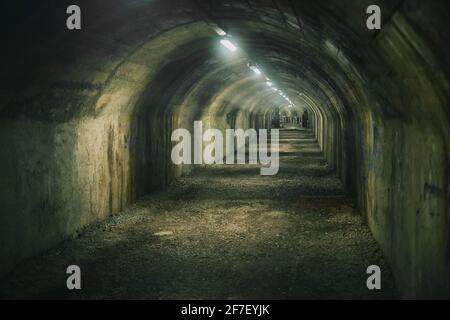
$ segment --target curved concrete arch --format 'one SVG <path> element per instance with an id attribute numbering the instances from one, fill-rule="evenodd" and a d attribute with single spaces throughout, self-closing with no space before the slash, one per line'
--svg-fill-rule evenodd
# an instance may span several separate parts
<path id="1" fill-rule="evenodd" d="M 259 77 L 254 76 L 246 63 L 255 63 L 271 81 L 291 99 L 295 109 L 305 107 L 313 113 L 313 133 L 330 168 L 338 175 L 391 265 L 400 291 L 404 297 L 447 297 L 450 291 L 449 262 L 449 195 L 450 123 L 449 34 L 441 31 L 448 29 L 448 4 L 442 0 L 430 2 L 406 1 L 378 1 L 383 10 L 383 28 L 378 32 L 365 28 L 365 3 L 360 1 L 166 1 L 139 1 L 111 0 L 106 8 L 100 1 L 79 1 L 86 14 L 81 31 L 67 32 L 60 12 L 65 12 L 66 0 L 52 6 L 42 3 L 30 4 L 29 11 L 6 18 L 14 32 L 5 35 L 4 65 L 0 79 L 0 158 L 1 166 L 0 249 L 0 274 L 4 274 L 20 261 L 44 251 L 72 235 L 82 228 L 119 212 L 144 195 L 163 188 L 178 177 L 192 173 L 189 166 L 176 166 L 170 161 L 171 133 L 176 128 L 193 129 L 193 120 L 204 120 L 206 127 L 229 128 L 231 119 L 237 127 L 270 129 L 273 109 L 287 104 Z M 223 29 L 238 48 L 233 54 L 220 45 L 216 27 Z M 21 5 L 13 4 L 10 12 L 20 12 Z"/>

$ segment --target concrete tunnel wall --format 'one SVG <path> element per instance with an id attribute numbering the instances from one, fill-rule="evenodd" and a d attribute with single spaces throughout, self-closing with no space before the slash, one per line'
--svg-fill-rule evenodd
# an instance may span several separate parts
<path id="1" fill-rule="evenodd" d="M 11 32 L 6 35 L 5 54 L 9 62 L 1 76 L 0 127 L 0 189 L 0 274 L 4 275 L 18 262 L 39 253 L 76 234 L 81 228 L 118 212 L 141 196 L 165 185 L 178 176 L 190 173 L 189 166 L 177 167 L 170 162 L 171 130 L 182 127 L 192 130 L 193 120 L 203 120 L 209 127 L 228 128 L 227 115 L 235 116 L 237 128 L 268 127 L 272 107 L 283 101 L 249 73 L 244 57 L 230 57 L 217 44 L 218 37 L 202 13 L 205 9 L 238 43 L 297 104 L 308 106 L 315 114 L 315 134 L 331 167 L 335 168 L 368 224 L 393 269 L 397 284 L 404 297 L 441 297 L 450 295 L 448 186 L 449 178 L 449 82 L 448 27 L 448 5 L 443 1 L 428 3 L 409 0 L 397 3 L 377 1 L 383 9 L 383 29 L 376 33 L 365 30 L 365 4 L 357 1 L 306 1 L 297 3 L 277 1 L 278 9 L 274 11 L 270 3 L 252 1 L 226 6 L 225 1 L 203 4 L 181 1 L 110 1 L 107 11 L 102 1 L 81 2 L 84 28 L 77 33 L 64 30 L 66 1 L 51 6 L 34 4 L 25 16 L 10 15 Z M 48 18 L 30 33 L 30 27 L 36 24 L 32 11 L 42 12 Z M 21 12 L 27 7 L 17 4 L 15 10 Z"/>

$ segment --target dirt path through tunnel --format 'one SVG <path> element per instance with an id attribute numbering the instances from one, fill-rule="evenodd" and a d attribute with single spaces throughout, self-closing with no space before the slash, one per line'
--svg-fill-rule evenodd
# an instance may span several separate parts
<path id="1" fill-rule="evenodd" d="M 280 131 L 280 172 L 274 176 L 260 176 L 259 167 L 247 165 L 199 168 L 194 175 L 177 180 L 166 190 L 149 195 L 118 215 L 101 224 L 87 228 L 79 237 L 68 241 L 40 256 L 23 263 L 0 282 L 0 296 L 4 298 L 97 298 L 166 299 L 201 298 L 238 299 L 353 298 L 359 299 L 392 298 L 397 296 L 390 271 L 362 218 L 356 213 L 351 201 L 345 195 L 340 181 L 328 167 L 310 133 L 297 130 Z M 70 291 L 65 288 L 67 265 L 78 264 L 82 271 L 82 291 Z M 380 265 L 382 272 L 382 291 L 369 291 L 366 287 L 366 267 L 373 264 Z"/>

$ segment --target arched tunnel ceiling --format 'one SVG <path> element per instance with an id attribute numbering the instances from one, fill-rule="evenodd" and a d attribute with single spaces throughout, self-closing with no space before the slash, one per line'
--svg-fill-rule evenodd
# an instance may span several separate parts
<path id="1" fill-rule="evenodd" d="M 78 33 L 67 34 L 59 25 L 64 17 L 36 22 L 35 10 L 54 17 L 67 3 L 63 1 L 54 6 L 36 4 L 29 6 L 17 4 L 26 14 L 19 16 L 12 15 L 9 19 L 12 25 L 19 26 L 15 37 L 5 36 L 7 45 L 5 51 L 7 57 L 21 59 L 21 68 L 6 64 L 2 81 L 4 94 L 0 106 L 0 113 L 9 117 L 23 115 L 48 121 L 66 121 L 81 116 L 102 114 L 109 111 L 131 112 L 149 85 L 154 89 L 163 88 L 157 82 L 166 83 L 166 93 L 170 85 L 183 84 L 176 97 L 159 97 L 158 108 L 166 108 L 168 100 L 180 103 L 187 98 L 179 97 L 195 88 L 203 88 L 209 98 L 202 102 L 205 111 L 214 101 L 214 97 L 229 94 L 234 98 L 223 98 L 222 101 L 233 101 L 234 108 L 238 102 L 241 108 L 263 113 L 285 101 L 255 78 L 255 85 L 236 86 L 235 82 L 252 77 L 246 62 L 257 63 L 266 76 L 296 104 L 306 105 L 331 118 L 367 118 L 367 111 L 379 118 L 403 118 L 427 123 L 420 108 L 403 109 L 399 103 L 403 96 L 388 102 L 386 90 L 396 93 L 394 80 L 385 77 L 393 72 L 388 50 L 401 50 L 393 46 L 375 52 L 370 48 L 380 33 L 365 28 L 367 1 L 289 1 L 285 0 L 243 1 L 137 1 L 129 2 L 118 0 L 105 10 L 98 0 L 81 3 L 86 12 L 85 29 Z M 383 23 L 387 25 L 400 8 L 409 15 L 398 16 L 396 20 L 407 19 L 413 15 L 419 22 L 424 18 L 415 11 L 417 3 L 412 1 L 406 4 L 400 1 L 377 1 L 383 8 Z M 218 26 L 224 30 L 239 47 L 236 57 L 226 55 L 218 44 L 219 37 L 213 30 Z M 404 43 L 399 44 L 410 50 L 409 55 L 418 62 L 443 55 L 443 49 L 434 47 L 434 53 L 418 52 L 424 57 L 417 57 L 413 43 Z M 444 74 L 448 69 L 448 63 L 443 63 L 434 75 L 436 79 L 426 79 L 431 83 L 439 79 L 448 87 Z M 29 49 L 18 54 L 10 50 L 19 44 L 19 38 Z M 436 87 L 431 88 L 436 96 L 435 106 L 446 96 L 445 90 L 436 92 Z M 404 25 L 394 25 L 394 30 L 398 30 L 399 36 L 410 31 Z M 422 68 L 401 71 L 416 76 L 422 74 Z M 30 37 L 27 27 L 36 23 L 41 25 Z M 165 66 L 166 61 L 179 61 L 169 71 Z M 168 75 L 177 73 L 176 81 L 166 79 Z M 433 33 L 430 42 L 444 35 Z M 102 107 L 113 99 L 119 100 L 106 108 Z M 437 117 L 437 121 L 448 121 L 448 111 L 446 117 Z M 446 17 L 442 14 L 435 17 L 436 21 L 441 21 Z M 432 118 L 443 109 L 425 115 Z M 69 103 L 60 103 L 64 95 Z M 55 48 L 50 55 L 47 51 L 48 47 Z M 420 33 L 420 26 L 414 25 L 415 30 Z"/>
<path id="2" fill-rule="evenodd" d="M 86 30 L 69 36 L 57 25 L 63 17 L 55 20 L 37 21 L 33 11 L 45 12 L 52 17 L 67 4 L 63 1 L 55 6 L 41 5 L 17 6 L 25 11 L 24 15 L 10 17 L 13 26 L 28 20 L 26 25 L 37 23 L 42 27 L 35 31 L 35 37 L 30 37 L 27 30 L 22 30 L 30 50 L 21 53 L 23 66 L 19 71 L 10 65 L 5 67 L 5 87 L 25 92 L 19 99 L 7 95 L 0 108 L 0 112 L 9 115 L 28 113 L 33 117 L 67 118 L 81 112 L 92 113 L 85 108 L 97 104 L 95 100 L 102 94 L 96 94 L 120 67 L 141 46 L 154 37 L 197 21 L 206 21 L 210 26 L 218 25 L 228 33 L 252 62 L 256 62 L 277 87 L 283 90 L 294 103 L 302 103 L 298 94 L 303 92 L 313 100 L 318 100 L 317 106 L 324 109 L 333 106 L 340 116 L 351 111 L 347 108 L 353 104 L 347 101 L 349 96 L 354 102 L 368 100 L 365 80 L 361 71 L 369 71 L 377 76 L 389 73 L 384 64 L 366 47 L 378 34 L 365 28 L 365 10 L 371 1 L 301 1 L 268 0 L 264 1 L 169 1 L 152 1 L 114 2 L 104 11 L 101 0 L 81 4 L 87 13 L 85 19 Z M 92 96 L 91 102 L 81 101 L 85 97 L 76 97 L 80 102 L 60 111 L 48 109 L 58 108 L 58 92 L 40 98 L 51 102 L 43 104 L 34 102 L 39 90 L 36 86 L 55 91 L 56 86 L 61 92 L 76 84 L 74 80 L 79 79 L 79 90 L 90 91 Z M 202 31 L 192 37 L 180 52 L 180 60 L 189 58 L 190 54 L 199 56 L 196 63 L 201 64 L 206 63 L 200 51 L 208 51 L 204 46 L 210 45 L 207 40 L 200 46 L 199 37 L 218 39 L 212 28 L 201 27 Z M 383 23 L 387 23 L 404 2 L 400 1 L 377 1 L 383 8 Z M 93 87 L 82 87 L 90 67 L 105 75 L 104 81 L 98 77 L 98 84 Z M 181 47 L 176 38 L 167 37 L 164 46 Z M 18 55 L 9 51 L 21 36 L 10 38 L 11 45 L 6 47 L 6 54 Z M 406 116 L 406 114 L 392 108 L 378 111 Z M 53 76 L 67 72 L 67 80 L 47 75 L 50 69 Z M 75 64 L 80 65 L 75 72 L 64 69 Z M 23 80 L 32 85 L 32 89 L 23 89 Z M 55 48 L 52 57 L 45 51 L 47 47 Z M 217 67 L 227 64 L 226 58 L 216 63 Z M 274 95 L 273 106 L 283 101 Z M 247 76 L 243 69 L 236 79 Z M 210 70 L 204 70 L 205 74 L 213 72 L 214 65 Z M 35 61 L 40 62 L 40 68 L 36 69 Z M 218 74 L 217 80 L 228 76 Z M 65 56 L 65 61 L 53 58 Z M 123 24 L 127 20 L 134 22 L 129 24 Z M 216 84 L 216 90 L 220 91 L 220 85 Z M 230 71 L 221 67 L 225 74 Z M 208 59 L 217 59 L 212 54 Z M 150 58 L 160 54 L 155 52 Z M 372 108 L 380 107 L 375 103 Z"/>
<path id="3" fill-rule="evenodd" d="M 94 32 L 95 46 L 87 40 L 80 41 L 86 45 L 79 47 L 63 46 L 55 51 L 55 55 L 66 55 L 69 62 L 73 59 L 83 65 L 83 55 L 89 61 L 89 65 L 105 70 L 104 62 L 99 60 L 97 65 L 93 65 L 93 55 L 101 59 L 99 55 L 103 50 L 102 46 L 108 43 L 97 43 L 103 34 L 114 40 L 114 50 L 108 53 L 113 58 L 111 67 L 117 66 L 114 60 L 126 59 L 125 51 L 127 46 L 134 46 L 165 30 L 193 21 L 200 20 L 216 23 L 230 34 L 242 50 L 248 54 L 249 59 L 257 63 L 270 79 L 291 98 L 294 103 L 301 103 L 298 94 L 304 92 L 314 99 L 326 87 L 331 94 L 339 85 L 330 75 L 350 71 L 338 67 L 339 59 L 347 60 L 352 50 L 358 43 L 369 41 L 367 36 L 368 30 L 364 28 L 365 16 L 353 12 L 363 12 L 368 4 L 361 2 L 356 7 L 352 1 L 341 2 L 337 5 L 329 1 L 318 1 L 306 4 L 290 1 L 206 1 L 180 1 L 166 5 L 162 2 L 151 3 L 150 8 L 146 1 L 136 1 L 123 7 L 119 5 L 109 7 L 107 12 L 103 12 L 99 1 L 94 1 L 89 4 L 90 10 L 85 23 L 89 25 L 89 31 Z M 55 36 L 38 45 L 35 51 L 23 54 L 32 55 L 24 62 L 39 59 L 41 49 L 58 40 L 58 33 L 52 32 Z M 38 82 L 45 77 L 49 66 L 47 62 L 42 65 L 42 69 L 25 75 L 31 82 Z M 189 56 L 189 48 L 193 55 L 204 49 L 196 40 L 185 46 L 180 60 Z M 396 9 L 397 3 L 390 1 L 383 1 L 383 8 L 388 11 Z M 48 85 L 64 87 L 71 84 L 58 79 Z M 14 79 L 23 80 L 18 70 L 10 70 L 15 74 L 8 85 L 14 85 Z M 279 96 L 268 95 L 274 105 L 284 101 Z M 118 20 L 122 21 L 129 15 L 134 24 L 125 25 L 114 21 Z M 39 105 L 35 113 L 50 114 Z M 334 49 L 338 42 L 337 52 L 325 49 L 328 42 Z M 236 74 L 236 80 L 246 76 L 246 71 L 242 69 L 240 74 Z M 53 27 L 50 23 L 39 30 L 46 32 Z M 253 94 L 247 96 L 255 96 L 262 87 L 255 87 Z M 64 65 L 53 65 L 51 69 L 64 69 Z M 45 6 L 40 7 L 36 5 L 37 10 L 53 10 Z M 223 73 L 231 72 L 225 67 L 220 67 Z M 15 113 L 7 107 L 2 112 Z M 228 76 L 218 74 L 217 80 Z M 360 57 L 352 57 L 352 64 Z M 27 105 L 26 100 L 17 105 Z M 218 66 L 227 62 L 217 62 Z M 75 34 L 74 41 L 80 37 Z M 205 63 L 199 58 L 198 63 Z M 33 43 L 34 39 L 26 39 Z M 211 45 L 206 40 L 205 45 Z M 323 102 L 319 106 L 325 107 Z M 87 37 L 87 33 L 81 35 Z"/>
<path id="4" fill-rule="evenodd" d="M 318 2 L 313 5 L 304 6 L 300 3 L 277 1 L 268 1 L 256 4 L 250 1 L 221 3 L 212 1 L 208 3 L 198 2 L 204 13 L 235 39 L 237 44 L 247 52 L 251 60 L 256 62 L 266 74 L 272 80 L 290 96 L 294 103 L 298 100 L 298 94 L 303 90 L 308 90 L 299 84 L 299 79 L 306 78 L 307 83 L 315 88 L 309 91 L 309 95 L 314 97 L 323 85 L 317 85 L 317 81 L 337 87 L 330 75 L 339 72 L 355 71 L 343 69 L 347 67 L 352 68 L 345 54 L 355 47 L 358 41 L 368 41 L 359 38 L 358 32 L 367 35 L 368 30 L 363 27 L 365 19 L 341 20 L 347 6 L 340 3 L 337 11 L 329 1 Z M 347 64 L 340 71 L 333 63 Z M 359 10 L 352 4 L 347 7 L 352 10 Z M 364 12 L 365 4 L 361 3 L 359 8 Z M 394 9 L 395 5 L 386 7 Z M 334 43 L 339 43 L 338 49 Z M 359 17 L 363 15 L 353 15 Z"/>
<path id="5" fill-rule="evenodd" d="M 2 211 L 10 224 L 0 224 L 0 257 L 12 257 L 8 267 L 0 266 L 0 274 L 17 262 L 44 250 L 87 224 L 120 211 L 140 197 L 189 172 L 185 167 L 177 167 L 169 160 L 172 144 L 170 133 L 176 128 L 191 128 L 194 120 L 204 120 L 219 130 L 229 128 L 228 115 L 235 116 L 240 127 L 271 128 L 270 113 L 287 103 L 248 68 L 247 63 L 256 63 L 268 78 L 293 101 L 295 111 L 307 106 L 314 115 L 314 135 L 324 159 L 341 179 L 346 191 L 351 194 L 387 256 L 392 261 L 405 292 L 413 285 L 429 294 L 425 277 L 438 288 L 442 281 L 438 276 L 448 275 L 448 233 L 448 176 L 450 123 L 449 46 L 449 1 L 390 0 L 376 1 L 382 8 L 382 30 L 370 32 L 365 26 L 370 0 L 188 0 L 109 0 L 77 0 L 82 10 L 83 29 L 70 32 L 65 27 L 66 9 L 73 1 L 15 1 L 4 19 L 2 55 L 4 59 L 0 76 L 0 115 L 2 135 Z M 216 27 L 222 28 L 239 47 L 234 55 L 220 45 Z"/>

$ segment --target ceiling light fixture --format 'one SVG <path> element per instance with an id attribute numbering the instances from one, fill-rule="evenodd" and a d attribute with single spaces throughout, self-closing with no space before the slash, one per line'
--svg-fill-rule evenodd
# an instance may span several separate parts
<path id="1" fill-rule="evenodd" d="M 251 65 L 252 66 L 249 66 L 252 71 L 256 74 L 259 75 L 261 75 L 261 71 L 255 66 Z"/>
<path id="2" fill-rule="evenodd" d="M 221 36 L 225 36 L 226 34 L 226 32 L 222 29 L 218 27 L 216 27 L 215 30 L 217 34 Z"/>
<path id="3" fill-rule="evenodd" d="M 228 49 L 229 51 L 234 52 L 238 49 L 237 48 L 230 40 L 226 39 L 222 39 L 221 41 L 220 39 L 220 43 Z"/>

